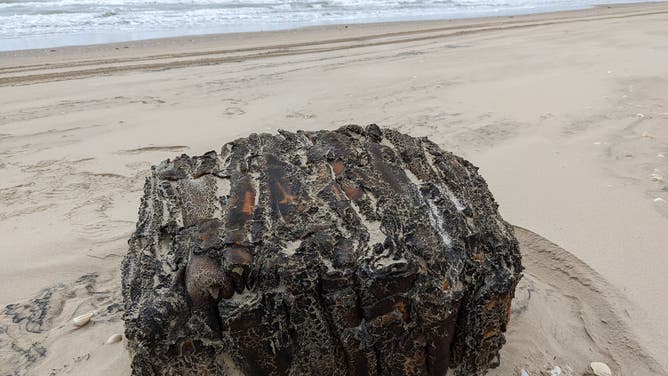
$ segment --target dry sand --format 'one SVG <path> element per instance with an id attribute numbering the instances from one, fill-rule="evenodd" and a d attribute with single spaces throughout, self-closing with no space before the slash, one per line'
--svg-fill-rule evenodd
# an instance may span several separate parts
<path id="1" fill-rule="evenodd" d="M 130 372 L 123 344 L 103 344 L 111 334 L 122 332 L 119 263 L 133 229 L 144 177 L 151 165 L 180 153 L 200 154 L 252 132 L 340 127 L 344 123 L 376 123 L 430 139 L 479 165 L 507 220 L 516 224 L 527 270 L 517 294 L 501 365 L 492 375 L 518 375 L 521 368 L 536 376 L 558 365 L 565 375 L 579 375 L 590 360 L 606 361 L 617 375 L 667 375 L 668 360 L 668 289 L 665 284 L 668 266 L 668 8 L 665 3 L 607 7 L 542 15 L 470 20 L 321 27 L 292 31 L 195 37 L 96 46 L 0 53 L 0 256 L 0 276 L 5 285 L 0 294 L 0 374 L 31 374 L 122 375 Z M 96 310 L 92 323 L 75 330 L 69 322 L 74 316 Z"/>

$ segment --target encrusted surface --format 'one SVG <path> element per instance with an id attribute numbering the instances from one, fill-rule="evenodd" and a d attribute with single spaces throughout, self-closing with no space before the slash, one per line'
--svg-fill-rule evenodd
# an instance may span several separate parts
<path id="1" fill-rule="evenodd" d="M 486 184 L 472 164 L 438 148 L 436 144 L 372 125 L 367 127 L 347 126 L 335 131 L 326 131 L 252 135 L 225 145 L 220 153 L 210 152 L 200 157 L 183 156 L 156 166 L 146 183 L 137 226 L 122 268 L 126 328 L 134 374 L 295 375 L 445 375 L 483 375 L 497 360 L 514 291 L 521 274 L 520 253 L 511 228 L 500 216 Z"/>

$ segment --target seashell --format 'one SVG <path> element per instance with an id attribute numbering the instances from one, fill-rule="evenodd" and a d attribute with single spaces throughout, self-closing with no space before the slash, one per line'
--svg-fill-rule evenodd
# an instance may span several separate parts
<path id="1" fill-rule="evenodd" d="M 107 339 L 106 344 L 112 344 L 118 342 L 119 342 L 123 339 L 123 335 L 118 333 L 112 335 Z"/>
<path id="2" fill-rule="evenodd" d="M 592 362 L 587 369 L 584 374 L 584 375 L 591 376 L 612 376 L 612 373 L 609 367 L 605 363 L 599 362 Z"/>
<path id="3" fill-rule="evenodd" d="M 82 327 L 86 325 L 91 319 L 94 316 L 95 312 L 90 312 L 76 317 L 72 319 L 72 323 L 76 326 L 78 327 Z"/>

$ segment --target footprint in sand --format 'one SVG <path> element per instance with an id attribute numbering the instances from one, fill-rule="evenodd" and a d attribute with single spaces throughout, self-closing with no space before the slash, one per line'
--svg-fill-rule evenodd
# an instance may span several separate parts
<path id="1" fill-rule="evenodd" d="M 0 351 L 3 355 L 0 359 L 0 369 L 7 370 L 11 369 L 18 370 L 17 375 L 31 374 L 32 368 L 53 354 L 63 350 L 56 350 L 64 338 L 78 338 L 74 331 L 84 330 L 71 320 L 87 325 L 85 330 L 99 331 L 99 334 L 106 333 L 113 327 L 117 327 L 123 313 L 122 299 L 119 293 L 118 281 L 110 276 L 101 277 L 96 273 L 84 275 L 70 283 L 62 283 L 45 288 L 34 297 L 17 303 L 6 305 L 0 312 Z M 69 368 L 90 358 L 89 353 L 73 357 L 73 362 L 65 368 Z M 91 318 L 86 314 L 95 311 L 95 326 L 91 327 L 89 322 L 82 323 Z M 51 360 L 56 363 L 62 360 L 55 358 Z"/>
<path id="2" fill-rule="evenodd" d="M 232 106 L 234 107 L 227 107 L 224 112 L 225 115 L 230 116 L 238 116 L 242 115 L 246 113 L 246 111 L 239 107 L 236 107 Z"/>

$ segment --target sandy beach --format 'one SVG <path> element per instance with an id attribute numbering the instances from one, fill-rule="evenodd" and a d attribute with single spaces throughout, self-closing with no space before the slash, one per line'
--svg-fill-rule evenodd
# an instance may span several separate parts
<path id="1" fill-rule="evenodd" d="M 143 184 L 151 165 L 180 154 L 199 155 L 254 132 L 307 129 L 333 129 L 345 124 L 375 124 L 426 137 L 479 166 L 507 221 L 515 225 L 524 258 L 525 276 L 518 289 L 500 365 L 491 375 L 542 375 L 559 365 L 563 375 L 580 375 L 590 361 L 605 361 L 616 375 L 668 375 L 668 342 L 668 136 L 668 3 L 647 3 L 534 15 L 462 20 L 328 26 L 276 32 L 214 35 L 0 53 L 0 256 L 0 275 L 5 285 L 0 294 L 0 375 L 128 375 L 129 363 L 124 343 L 104 344 L 110 335 L 123 332 L 119 265 L 134 227 Z M 79 330 L 70 324 L 72 317 L 95 310 L 92 322 Z"/>

